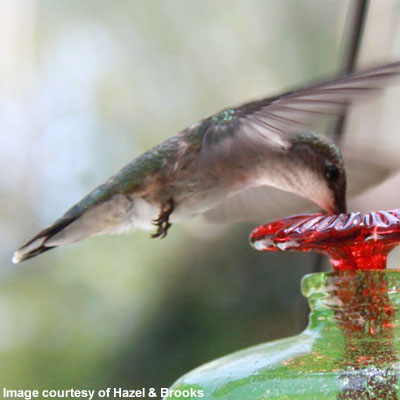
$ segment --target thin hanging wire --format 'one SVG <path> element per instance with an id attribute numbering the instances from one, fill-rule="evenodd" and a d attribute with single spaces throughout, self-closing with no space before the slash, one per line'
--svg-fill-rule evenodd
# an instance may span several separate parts
<path id="1" fill-rule="evenodd" d="M 352 8 L 350 17 L 346 25 L 346 34 L 343 62 L 341 70 L 342 73 L 350 73 L 354 71 L 356 62 L 360 49 L 368 12 L 369 0 L 352 0 L 348 6 Z M 340 144 L 342 141 L 345 134 L 345 129 L 348 113 L 348 108 L 346 107 L 338 118 L 336 119 L 333 130 L 336 143 Z M 322 255 L 316 254 L 312 268 L 312 273 L 321 272 L 324 270 L 324 259 Z M 309 311 L 308 305 L 306 301 L 303 301 L 304 307 L 303 306 L 302 318 L 303 326 L 307 324 Z"/>
<path id="2" fill-rule="evenodd" d="M 364 27 L 365 27 L 368 10 L 369 0 L 354 0 L 349 4 L 353 9 L 351 13 L 351 18 L 349 18 L 348 27 L 346 28 L 349 32 L 345 35 L 348 37 L 345 44 L 343 63 L 341 70 L 342 73 L 350 73 L 354 71 L 357 58 L 361 45 Z M 348 114 L 348 108 L 346 107 L 338 118 L 337 118 L 333 129 L 335 141 L 339 144 L 342 142 L 345 132 L 345 128 Z M 319 272 L 323 271 L 323 256 L 317 255 L 311 272 Z"/>

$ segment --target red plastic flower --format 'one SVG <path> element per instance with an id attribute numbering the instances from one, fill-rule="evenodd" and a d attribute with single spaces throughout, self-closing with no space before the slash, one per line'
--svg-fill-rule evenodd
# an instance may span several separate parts
<path id="1" fill-rule="evenodd" d="M 387 256 L 392 249 L 400 243 L 400 209 L 387 211 L 373 212 L 364 215 L 357 212 L 347 214 L 333 215 L 314 214 L 294 216 L 256 228 L 251 234 L 250 239 L 252 246 L 259 251 L 314 251 L 328 256 L 335 270 L 348 270 L 385 269 Z"/>

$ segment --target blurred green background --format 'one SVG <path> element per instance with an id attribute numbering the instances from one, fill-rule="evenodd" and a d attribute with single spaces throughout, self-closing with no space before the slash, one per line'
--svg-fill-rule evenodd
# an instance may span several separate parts
<path id="1" fill-rule="evenodd" d="M 21 265 L 13 266 L 10 261 L 14 249 L 65 211 L 68 207 L 140 153 L 193 122 L 224 107 L 271 94 L 337 72 L 340 68 L 350 1 L 321 0 L 220 0 L 118 1 L 96 0 L 2 0 L 0 7 L 0 220 L 0 388 L 43 388 L 167 387 L 180 375 L 202 363 L 247 346 L 299 332 L 304 326 L 304 303 L 299 290 L 300 277 L 312 269 L 313 255 L 258 254 L 248 245 L 248 235 L 254 225 L 215 226 L 196 221 L 174 226 L 165 240 L 150 240 L 148 233 L 139 232 L 117 237 L 100 237 L 52 251 Z M 400 53 L 400 1 L 382 0 L 371 5 L 361 60 L 367 65 Z M 394 136 L 389 117 L 383 123 L 385 134 Z"/>

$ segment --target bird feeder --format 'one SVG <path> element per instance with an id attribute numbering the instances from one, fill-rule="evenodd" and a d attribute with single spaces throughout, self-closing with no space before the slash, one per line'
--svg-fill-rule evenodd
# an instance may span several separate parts
<path id="1" fill-rule="evenodd" d="M 307 399 L 397 399 L 400 386 L 400 322 L 399 308 L 400 300 L 400 270 L 386 269 L 386 262 L 389 252 L 400 243 L 400 209 L 366 214 L 356 213 L 333 215 L 312 214 L 291 217 L 262 226 L 254 230 L 250 236 L 251 246 L 260 251 L 313 251 L 328 256 L 334 272 L 306 275 L 302 282 L 302 293 L 308 299 L 311 310 L 308 327 L 299 335 L 263 344 L 240 351 L 213 361 L 198 368 L 178 379 L 171 389 L 180 392 L 191 389 L 201 391 L 204 399 L 236 399 L 240 400 Z"/>

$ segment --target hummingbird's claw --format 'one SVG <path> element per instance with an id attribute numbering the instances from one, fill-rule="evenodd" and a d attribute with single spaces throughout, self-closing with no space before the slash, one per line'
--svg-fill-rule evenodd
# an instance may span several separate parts
<path id="1" fill-rule="evenodd" d="M 160 213 L 157 219 L 153 220 L 153 224 L 158 227 L 156 232 L 151 235 L 151 238 L 155 238 L 159 237 L 163 238 L 167 236 L 168 230 L 172 225 L 169 221 L 169 218 L 172 213 L 174 209 L 174 203 L 173 199 L 170 199 L 169 201 L 162 206 Z"/>

